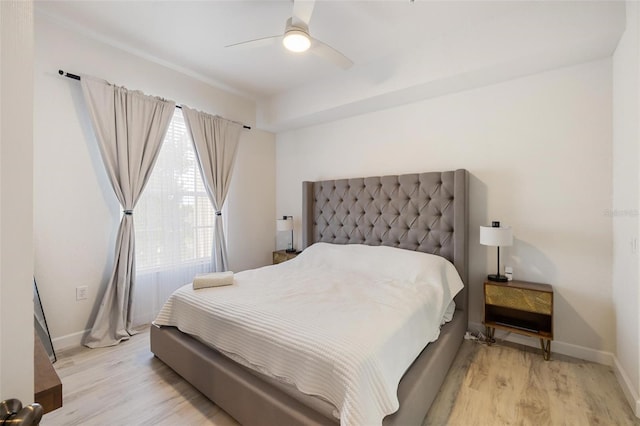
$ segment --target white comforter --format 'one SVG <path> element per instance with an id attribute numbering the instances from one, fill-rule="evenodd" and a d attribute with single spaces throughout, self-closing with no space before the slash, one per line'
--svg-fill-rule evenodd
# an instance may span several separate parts
<path id="1" fill-rule="evenodd" d="M 397 387 L 403 374 L 426 345 L 438 338 L 441 318 L 453 297 L 463 285 L 453 265 L 441 257 L 392 248 L 355 245 L 341 246 L 319 243 L 308 248 L 294 259 L 278 265 L 237 273 L 232 286 L 194 290 L 190 284 L 180 288 L 169 299 L 155 320 L 156 325 L 175 326 L 185 333 L 194 335 L 216 348 L 241 358 L 263 373 L 295 385 L 303 393 L 321 396 L 338 408 L 341 425 L 379 425 L 384 417 L 398 410 Z"/>

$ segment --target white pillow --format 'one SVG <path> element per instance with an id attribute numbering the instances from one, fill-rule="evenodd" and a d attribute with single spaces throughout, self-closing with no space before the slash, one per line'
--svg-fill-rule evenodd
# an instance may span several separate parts
<path id="1" fill-rule="evenodd" d="M 372 246 L 356 244 L 343 245 L 324 243 L 316 243 L 306 249 L 294 259 L 301 264 L 330 268 L 380 277 L 387 277 L 395 281 L 409 285 L 424 282 L 440 285 L 443 289 L 443 302 L 445 308 L 453 298 L 464 286 L 453 264 L 443 257 L 426 253 L 385 246 Z"/>

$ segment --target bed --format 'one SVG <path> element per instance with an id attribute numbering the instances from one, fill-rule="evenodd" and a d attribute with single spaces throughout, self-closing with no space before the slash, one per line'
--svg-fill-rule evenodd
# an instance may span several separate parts
<path id="1" fill-rule="evenodd" d="M 457 171 L 349 179 L 303 183 L 303 245 L 307 247 L 315 243 L 348 244 L 362 244 L 370 246 L 388 246 L 440 255 L 452 263 L 465 284 L 467 280 L 467 171 Z M 151 349 L 154 354 L 241 423 L 247 425 L 337 424 L 338 420 L 312 398 L 291 390 L 230 358 L 174 327 L 153 327 L 151 331 Z M 383 425 L 416 425 L 421 423 L 438 391 L 462 341 L 468 322 L 466 285 L 455 297 L 456 310 L 451 321 L 442 326 L 439 338 L 425 347 L 400 380 L 397 396 L 400 406 L 399 410 L 383 419 Z"/>

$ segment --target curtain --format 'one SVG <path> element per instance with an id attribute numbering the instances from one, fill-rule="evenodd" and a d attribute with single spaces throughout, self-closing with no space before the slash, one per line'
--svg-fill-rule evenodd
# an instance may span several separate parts
<path id="1" fill-rule="evenodd" d="M 176 108 L 151 175 L 136 205 L 134 219 L 136 236 L 136 271 L 133 312 L 133 327 L 151 323 L 173 291 L 193 280 L 195 276 L 212 271 L 211 257 L 215 214 L 212 204 L 204 186 L 193 144 L 188 134 L 182 111 Z"/>
<path id="2" fill-rule="evenodd" d="M 163 139 L 175 108 L 175 103 L 128 90 L 88 76 L 82 76 L 81 83 L 83 93 L 99 146 L 104 165 L 116 196 L 123 208 L 123 214 L 117 236 L 113 270 L 90 332 L 83 342 L 88 347 L 102 347 L 114 345 L 134 334 L 131 324 L 132 318 L 132 301 L 135 279 L 134 232 L 133 209 L 144 188 L 157 157 Z"/>
<path id="3" fill-rule="evenodd" d="M 206 191 L 210 198 L 215 210 L 214 238 L 212 253 L 213 270 L 217 272 L 228 270 L 228 257 L 223 227 L 222 209 L 229 189 L 234 165 L 237 152 L 242 125 L 222 118 L 194 110 L 182 105 L 182 110 L 184 115 L 187 128 L 193 142 Z"/>

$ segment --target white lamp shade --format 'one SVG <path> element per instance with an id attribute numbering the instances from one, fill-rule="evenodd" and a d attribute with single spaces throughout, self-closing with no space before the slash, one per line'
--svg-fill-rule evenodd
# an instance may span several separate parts
<path id="1" fill-rule="evenodd" d="M 511 246 L 513 243 L 513 239 L 512 230 L 510 226 L 493 227 L 480 226 L 480 244 L 488 246 L 499 246 L 497 247 Z"/>
<path id="2" fill-rule="evenodd" d="M 277 231 L 289 231 L 293 230 L 293 220 L 291 219 L 278 219 L 276 220 L 277 226 Z"/>

